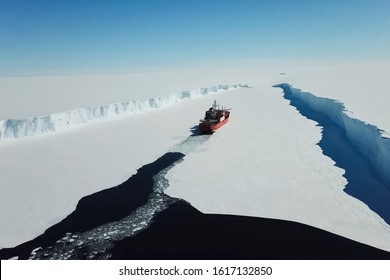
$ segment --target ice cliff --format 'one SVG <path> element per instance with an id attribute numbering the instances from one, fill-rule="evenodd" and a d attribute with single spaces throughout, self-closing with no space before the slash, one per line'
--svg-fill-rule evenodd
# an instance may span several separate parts
<path id="1" fill-rule="evenodd" d="M 239 84 L 234 84 L 230 85 L 222 85 L 183 91 L 175 92 L 159 97 L 127 102 L 116 103 L 108 105 L 85 108 L 81 108 L 55 113 L 45 116 L 34 117 L 26 119 L 8 119 L 0 121 L 0 140 L 25 137 L 63 130 L 76 126 L 87 123 L 94 120 L 107 119 L 117 116 L 156 109 L 176 103 L 185 99 L 190 99 L 219 92 L 240 88 L 246 86 Z"/>
<path id="2" fill-rule="evenodd" d="M 350 116 L 343 103 L 333 99 L 318 97 L 309 92 L 304 92 L 299 89 L 293 87 L 289 84 L 284 83 L 273 86 L 282 88 L 285 95 L 291 99 L 297 99 L 304 103 L 313 110 L 321 113 L 338 125 L 345 133 L 346 137 L 349 141 L 360 153 L 370 165 L 372 170 L 382 179 L 384 180 L 387 186 L 390 186 L 390 139 L 383 135 L 384 131 L 375 126 Z"/>

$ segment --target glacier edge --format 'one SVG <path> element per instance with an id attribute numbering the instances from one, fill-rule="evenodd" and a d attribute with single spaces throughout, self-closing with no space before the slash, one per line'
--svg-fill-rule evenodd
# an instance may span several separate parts
<path id="1" fill-rule="evenodd" d="M 8 119 L 0 121 L 0 140 L 28 137 L 64 130 L 87 123 L 91 121 L 103 119 L 108 119 L 119 116 L 134 113 L 148 111 L 174 104 L 185 99 L 190 99 L 205 95 L 216 93 L 229 90 L 248 87 L 246 85 L 238 84 L 231 84 L 229 85 L 220 85 L 189 90 L 174 92 L 163 96 L 126 102 L 115 103 L 107 105 L 84 108 L 73 109 L 48 115 L 22 119 Z"/>

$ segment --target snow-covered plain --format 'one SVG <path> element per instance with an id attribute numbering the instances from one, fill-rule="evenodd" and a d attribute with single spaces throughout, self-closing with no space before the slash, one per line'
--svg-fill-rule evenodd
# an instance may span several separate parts
<path id="1" fill-rule="evenodd" d="M 145 164 L 153 161 L 187 138 L 213 100 L 232 108 L 232 114 L 229 123 L 219 130 L 202 145 L 186 155 L 185 160 L 170 170 L 166 176 L 170 185 L 165 193 L 184 199 L 203 212 L 278 218 L 305 223 L 390 251 L 390 226 L 364 203 L 343 191 L 348 181 L 343 177 L 344 170 L 335 166 L 333 160 L 324 155 L 317 144 L 321 138 L 321 128 L 298 113 L 283 96 L 282 90 L 271 86 L 281 83 L 286 83 L 319 96 L 340 100 L 353 117 L 379 127 L 385 136 L 390 130 L 390 116 L 388 112 L 390 80 L 384 78 L 390 69 L 390 63 L 286 62 L 233 62 L 218 64 L 197 65 L 192 67 L 104 76 L 0 78 L 0 119 L 18 119 L 46 115 L 73 109 L 163 96 L 175 91 L 183 91 L 218 85 L 247 84 L 253 88 L 243 88 L 185 100 L 159 109 L 98 121 L 53 133 L 18 139 L 5 139 L 0 141 L 0 222 L 1 226 L 0 247 L 10 247 L 31 239 L 72 212 L 81 197 L 123 182 Z M 390 191 L 384 194 L 390 201 Z"/>

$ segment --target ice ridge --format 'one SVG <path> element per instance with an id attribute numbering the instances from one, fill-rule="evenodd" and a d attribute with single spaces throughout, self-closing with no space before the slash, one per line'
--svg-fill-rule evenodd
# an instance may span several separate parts
<path id="1" fill-rule="evenodd" d="M 66 111 L 55 113 L 45 116 L 41 116 L 24 119 L 8 119 L 0 121 L 0 140 L 11 139 L 33 136 L 53 132 L 59 131 L 84 124 L 94 120 L 107 119 L 128 114 L 152 110 L 174 104 L 185 99 L 190 99 L 219 92 L 246 87 L 246 85 L 238 84 L 233 84 L 229 85 L 221 85 L 175 92 L 159 97 L 127 102 L 116 103 L 108 105 L 74 109 Z"/>
<path id="2" fill-rule="evenodd" d="M 360 151 L 361 154 L 370 165 L 373 171 L 383 179 L 388 187 L 390 184 L 390 139 L 384 136 L 384 131 L 373 125 L 352 117 L 348 114 L 344 104 L 336 100 L 328 98 L 318 97 L 309 92 L 304 92 L 286 83 L 284 83 L 273 86 L 282 88 L 286 96 L 298 99 L 303 102 L 313 110 L 325 115 L 344 130 L 346 137 L 355 148 Z"/>

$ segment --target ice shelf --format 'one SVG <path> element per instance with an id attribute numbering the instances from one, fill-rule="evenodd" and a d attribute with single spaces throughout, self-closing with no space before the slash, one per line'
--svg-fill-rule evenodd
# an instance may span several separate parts
<path id="1" fill-rule="evenodd" d="M 128 114 L 148 111 L 171 105 L 186 99 L 190 99 L 202 96 L 239 88 L 247 86 L 239 84 L 232 84 L 230 85 L 220 85 L 176 92 L 172 92 L 166 95 L 158 97 L 126 102 L 115 103 L 107 105 L 85 108 L 81 108 L 50 114 L 50 115 L 34 117 L 25 119 L 8 119 L 0 121 L 0 140 L 11 139 L 33 136 L 63 130 L 77 126 L 96 120 L 107 119 Z"/>

